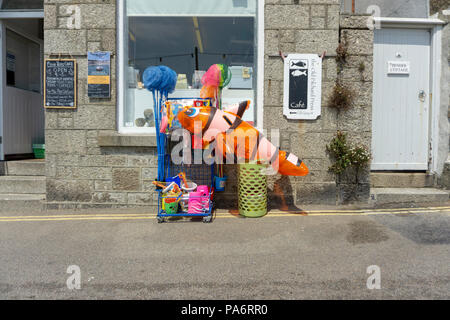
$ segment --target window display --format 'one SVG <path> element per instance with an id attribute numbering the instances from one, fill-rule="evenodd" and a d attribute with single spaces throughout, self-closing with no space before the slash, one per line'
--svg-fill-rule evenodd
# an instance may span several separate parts
<path id="1" fill-rule="evenodd" d="M 252 106 L 244 119 L 254 124 L 256 120 L 257 54 L 257 0 L 192 0 L 188 1 L 170 0 L 162 2 L 155 0 L 125 0 L 125 8 L 123 44 L 124 46 L 122 62 L 125 68 L 123 77 L 124 91 L 121 128 L 134 132 L 154 132 L 154 123 L 144 114 L 153 108 L 153 100 L 150 93 L 144 88 L 142 76 L 145 69 L 150 66 L 166 65 L 173 69 L 178 75 L 176 90 L 169 96 L 177 98 L 189 98 L 200 97 L 201 78 L 212 64 L 224 64 L 230 66 L 232 80 L 229 87 L 223 90 L 222 97 L 224 104 L 232 104 L 245 100 L 250 100 Z"/>

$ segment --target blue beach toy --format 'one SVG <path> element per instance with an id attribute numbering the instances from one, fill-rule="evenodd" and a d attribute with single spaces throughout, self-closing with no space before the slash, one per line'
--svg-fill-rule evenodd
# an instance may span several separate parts
<path id="1" fill-rule="evenodd" d="M 160 133 L 160 124 L 162 117 L 162 105 L 164 100 L 168 98 L 168 95 L 175 90 L 177 79 L 177 73 L 168 67 L 166 66 L 151 66 L 144 70 L 142 77 L 143 77 L 143 82 L 146 89 L 153 93 L 154 109 L 155 122 L 157 137 L 158 161 L 158 180 L 163 182 L 166 170 L 165 165 L 165 156 L 166 142 L 165 135 Z"/>

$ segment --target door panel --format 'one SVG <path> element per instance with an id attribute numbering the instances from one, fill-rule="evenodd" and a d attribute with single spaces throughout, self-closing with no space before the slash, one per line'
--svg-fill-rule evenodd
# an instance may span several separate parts
<path id="1" fill-rule="evenodd" d="M 416 29 L 381 29 L 375 31 L 374 52 L 374 80 L 372 129 L 373 133 L 372 149 L 373 153 L 372 170 L 428 170 L 429 119 L 430 47 L 431 40 L 429 31 Z M 389 69 L 388 62 L 409 63 L 409 70 Z"/>

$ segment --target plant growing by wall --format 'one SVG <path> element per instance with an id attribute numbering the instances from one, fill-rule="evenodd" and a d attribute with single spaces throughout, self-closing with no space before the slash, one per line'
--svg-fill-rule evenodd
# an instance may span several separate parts
<path id="1" fill-rule="evenodd" d="M 336 82 L 329 100 L 328 106 L 337 110 L 339 115 L 339 111 L 344 110 L 350 108 L 353 102 L 354 96 L 353 92 L 339 80 Z"/>
<path id="2" fill-rule="evenodd" d="M 353 92 L 346 86 L 342 80 L 342 73 L 347 62 L 348 54 L 348 47 L 347 34 L 344 30 L 342 38 L 336 50 L 337 77 L 333 91 L 329 99 L 328 106 L 337 110 L 338 114 L 337 115 L 339 119 L 340 110 L 348 109 L 352 105 L 354 96 Z"/>
<path id="3" fill-rule="evenodd" d="M 362 146 L 352 146 L 348 141 L 347 134 L 340 131 L 338 131 L 336 135 L 332 140 L 330 144 L 326 147 L 328 152 L 332 158 L 333 164 L 329 167 L 329 171 L 334 173 L 339 181 L 341 176 L 348 169 L 353 168 L 355 172 L 355 183 L 359 184 L 359 174 L 362 169 L 367 166 L 371 158 L 372 157 L 368 149 Z"/>

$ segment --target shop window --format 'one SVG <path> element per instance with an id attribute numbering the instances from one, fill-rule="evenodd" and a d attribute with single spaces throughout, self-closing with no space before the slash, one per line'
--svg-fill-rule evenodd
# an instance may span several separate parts
<path id="1" fill-rule="evenodd" d="M 43 6 L 44 0 L 3 0 L 1 5 L 1 9 L 4 10 L 9 10 L 28 9 L 43 9 Z"/>
<path id="2" fill-rule="evenodd" d="M 258 0 L 126 0 L 122 2 L 123 28 L 119 35 L 119 47 L 122 75 L 119 83 L 120 110 L 120 131 L 124 133 L 131 132 L 154 132 L 154 121 L 144 121 L 149 114 L 148 109 L 153 110 L 153 101 L 152 94 L 142 87 L 142 74 L 147 67 L 157 65 L 167 65 L 178 73 L 178 81 L 176 91 L 169 97 L 199 97 L 202 74 L 212 65 L 217 63 L 229 65 L 233 75 L 230 85 L 223 92 L 223 103 L 234 103 L 244 100 L 252 100 L 252 106 L 243 119 L 257 124 L 257 112 L 258 91 L 258 53 L 258 33 L 261 22 L 258 18 Z"/>
<path id="3" fill-rule="evenodd" d="M 41 50 L 39 44 L 29 39 L 24 37 L 13 31 L 6 29 L 6 82 L 7 86 L 15 87 L 21 89 L 41 93 Z"/>

